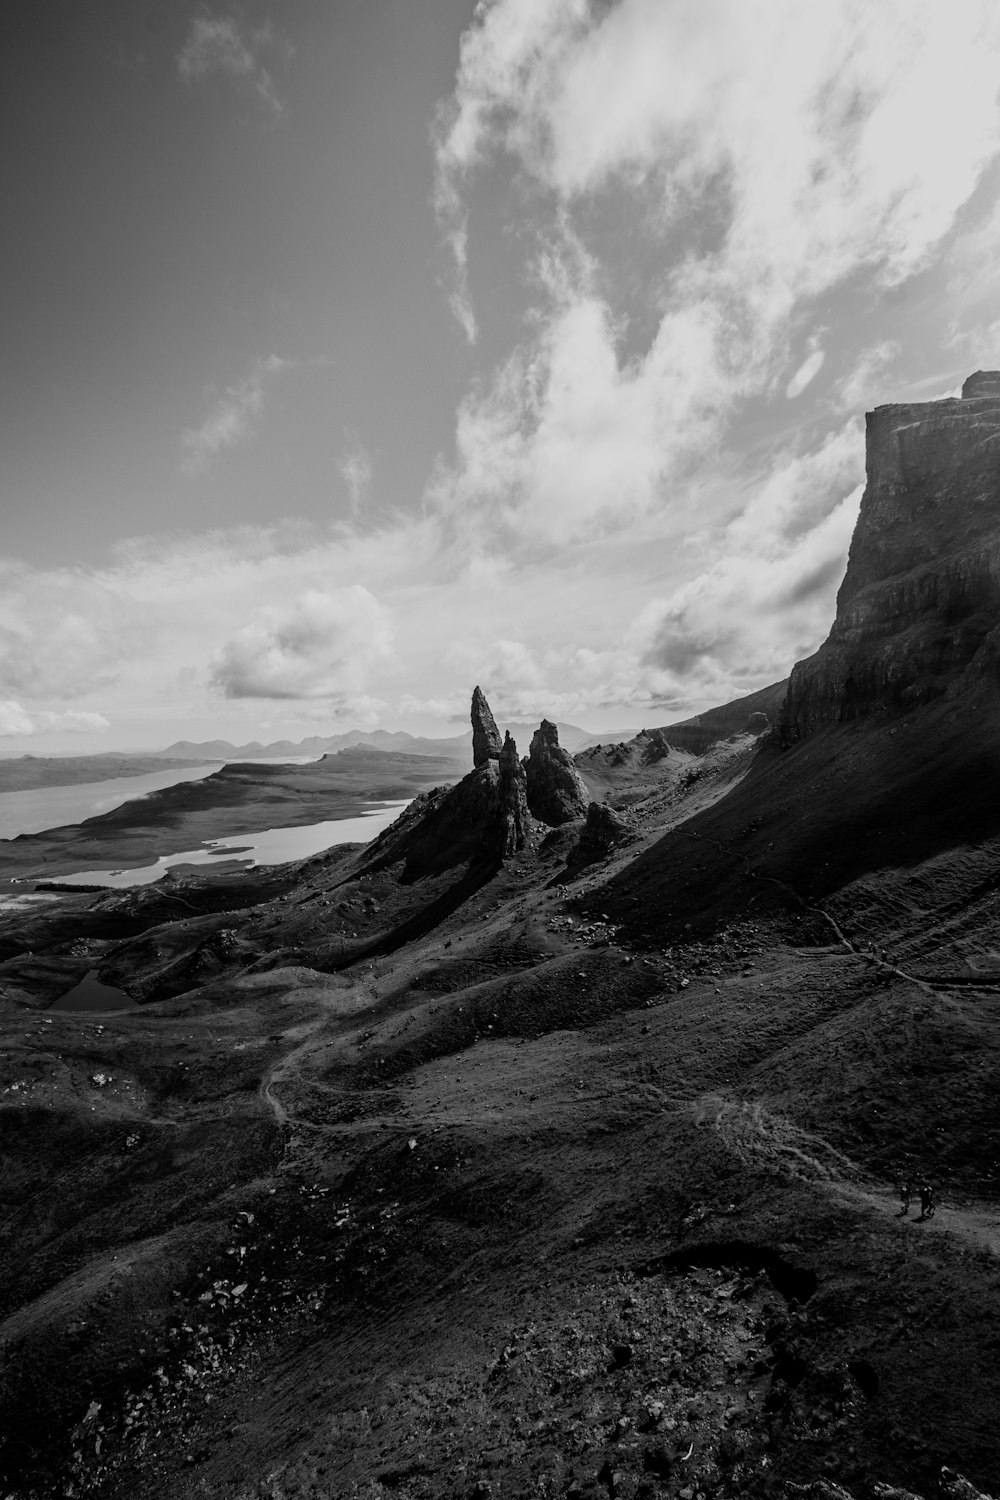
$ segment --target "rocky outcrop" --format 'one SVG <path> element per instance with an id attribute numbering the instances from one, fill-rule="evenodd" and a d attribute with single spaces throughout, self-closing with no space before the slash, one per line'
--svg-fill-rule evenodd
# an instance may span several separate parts
<path id="1" fill-rule="evenodd" d="M 965 383 L 961 399 L 880 407 L 867 415 L 867 482 L 831 633 L 821 649 L 792 670 L 781 728 L 786 743 L 829 723 L 900 711 L 993 679 L 1000 645 L 1000 372 L 978 372 Z"/>
<path id="2" fill-rule="evenodd" d="M 977 371 L 966 379 L 963 385 L 961 395 L 963 400 L 982 397 L 992 397 L 1000 399 L 1000 371 Z"/>
<path id="3" fill-rule="evenodd" d="M 490 760 L 499 760 L 501 754 L 502 744 L 495 721 L 485 696 L 477 684 L 472 695 L 471 715 L 473 734 L 473 759 L 474 767 L 480 767 Z"/>
<path id="4" fill-rule="evenodd" d="M 530 825 L 525 769 L 518 757 L 516 743 L 507 732 L 500 754 L 494 810 L 487 833 L 486 846 L 488 853 L 499 860 L 509 857 L 525 846 Z"/>
<path id="5" fill-rule="evenodd" d="M 625 819 L 607 804 L 592 802 L 588 806 L 586 823 L 569 862 L 588 862 L 605 857 L 615 848 L 632 841 L 635 835 L 632 827 Z"/>
<path id="6" fill-rule="evenodd" d="M 524 769 L 518 757 L 516 744 L 508 733 L 502 746 L 486 699 L 477 688 L 473 698 L 473 730 L 482 732 L 488 747 L 492 744 L 490 729 L 497 742 L 497 755 L 489 754 L 454 786 L 438 788 L 414 800 L 396 822 L 371 844 L 371 870 L 405 861 L 404 881 L 412 881 L 469 863 L 481 865 L 510 857 L 525 845 L 531 826 Z"/>
<path id="7" fill-rule="evenodd" d="M 527 790 L 527 805 L 534 817 L 551 826 L 558 826 L 584 815 L 590 799 L 588 789 L 575 767 L 572 755 L 559 745 L 557 726 L 544 718 L 532 738 L 529 753 L 524 762 Z"/>

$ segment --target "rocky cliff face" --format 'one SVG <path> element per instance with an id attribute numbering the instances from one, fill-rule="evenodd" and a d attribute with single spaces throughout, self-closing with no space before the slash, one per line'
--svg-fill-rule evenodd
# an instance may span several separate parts
<path id="1" fill-rule="evenodd" d="M 867 416 L 867 481 L 832 630 L 821 650 L 792 669 L 781 732 L 790 741 L 824 724 L 907 708 L 996 679 L 1000 640 L 1000 372 L 978 372 L 965 382 L 961 399 L 880 407 Z"/>
<path id="2" fill-rule="evenodd" d="M 586 785 L 575 768 L 572 755 L 559 744 L 557 725 L 543 719 L 531 742 L 529 753 L 524 762 L 527 788 L 527 804 L 534 817 L 552 826 L 558 826 L 586 814 L 590 798 Z"/>

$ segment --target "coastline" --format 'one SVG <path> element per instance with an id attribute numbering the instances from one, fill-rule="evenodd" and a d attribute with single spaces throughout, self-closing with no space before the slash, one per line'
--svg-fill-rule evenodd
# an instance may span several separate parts
<path id="1" fill-rule="evenodd" d="M 48 881 L 76 873 L 151 866 L 164 857 L 196 850 L 216 839 L 257 836 L 264 830 L 291 828 L 362 817 L 373 804 L 407 801 L 432 787 L 455 780 L 455 762 L 444 758 L 360 750 L 347 752 L 300 766 L 229 765 L 201 780 L 178 783 L 139 799 L 128 800 L 107 813 L 85 821 L 0 841 L 0 884 Z"/>

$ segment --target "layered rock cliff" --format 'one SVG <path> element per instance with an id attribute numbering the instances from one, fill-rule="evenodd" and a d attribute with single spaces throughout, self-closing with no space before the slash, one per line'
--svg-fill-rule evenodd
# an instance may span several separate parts
<path id="1" fill-rule="evenodd" d="M 825 724 L 909 708 L 987 681 L 996 685 L 1000 637 L 1000 372 L 978 372 L 967 380 L 960 399 L 880 407 L 867 415 L 866 461 L 867 480 L 831 633 L 822 648 L 791 671 L 781 733 L 787 743 Z"/>
<path id="2" fill-rule="evenodd" d="M 590 797 L 587 787 L 575 767 L 572 755 L 559 744 L 557 725 L 544 718 L 532 738 L 529 753 L 524 762 L 527 785 L 527 803 L 533 817 L 553 827 L 586 815 Z"/>

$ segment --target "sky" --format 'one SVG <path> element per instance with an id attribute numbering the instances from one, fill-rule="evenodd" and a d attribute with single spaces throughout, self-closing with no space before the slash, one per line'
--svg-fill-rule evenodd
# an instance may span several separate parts
<path id="1" fill-rule="evenodd" d="M 781 679 L 827 635 L 864 484 L 864 411 L 888 402 L 947 399 L 973 369 L 1000 367 L 1000 7 L 984 0 L 468 0 L 101 0 L 34 0 L 7 24 L 0 62 L 0 333 L 0 752 L 64 755 L 222 737 L 238 742 L 374 727 L 458 734 L 477 682 L 503 719 L 553 718 L 616 734 L 676 720 Z"/>

